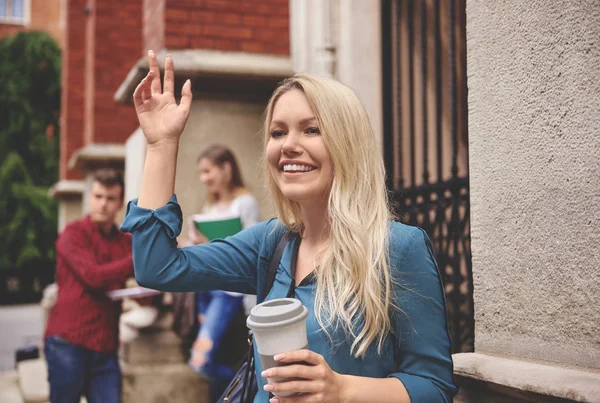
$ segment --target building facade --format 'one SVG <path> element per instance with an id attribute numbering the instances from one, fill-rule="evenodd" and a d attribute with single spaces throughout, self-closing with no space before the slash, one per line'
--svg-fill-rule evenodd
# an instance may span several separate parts
<path id="1" fill-rule="evenodd" d="M 137 126 L 131 103 L 132 91 L 147 71 L 146 50 L 152 47 L 162 59 L 171 52 L 176 67 L 178 86 L 191 77 L 195 98 L 192 114 L 181 142 L 176 188 L 185 215 L 199 211 L 204 195 L 196 180 L 195 159 L 203 147 L 214 142 L 228 144 L 237 154 L 250 187 L 261 201 L 266 196 L 257 162 L 264 144 L 260 133 L 265 102 L 278 81 L 298 70 L 333 76 L 353 88 L 366 107 L 382 147 L 390 175 L 389 187 L 395 190 L 410 221 L 428 227 L 438 242 L 436 250 L 449 249 L 442 267 L 447 293 L 458 295 L 453 336 L 465 341 L 467 348 L 455 348 L 455 373 L 461 389 L 456 401 L 598 401 L 600 349 L 597 326 L 600 321 L 597 234 L 600 206 L 597 195 L 600 154 L 599 64 L 600 4 L 596 1 L 513 4 L 477 1 L 443 0 L 276 0 L 262 2 L 157 0 L 111 2 L 68 0 L 74 14 L 94 4 L 73 35 L 71 43 L 83 42 L 68 66 L 70 93 L 64 119 L 73 119 L 73 127 L 67 122 L 63 181 L 83 180 L 87 169 L 111 163 L 126 167 L 127 199 L 137 196 L 144 157 L 144 139 Z M 446 207 L 434 212 L 422 205 L 443 202 Z M 262 213 L 265 219 L 273 212 L 265 200 Z M 124 53 L 113 65 L 110 51 Z M 111 6 L 111 16 L 121 21 L 100 18 Z M 113 91 L 91 96 L 91 88 Z M 70 133 L 86 133 L 72 143 Z M 69 210 L 81 214 L 81 204 Z M 85 195 L 84 181 L 78 188 Z"/>
<path id="2" fill-rule="evenodd" d="M 191 115 L 181 140 L 175 188 L 185 216 L 200 212 L 205 194 L 197 179 L 196 160 L 201 151 L 213 143 L 229 146 L 237 157 L 245 182 L 261 203 L 263 218 L 269 217 L 272 211 L 266 198 L 267 193 L 262 180 L 262 169 L 258 164 L 264 143 L 261 136 L 263 113 L 269 96 L 279 81 L 292 73 L 289 51 L 289 9 L 287 0 L 273 0 L 264 2 L 212 1 L 196 2 L 176 1 L 145 1 L 144 20 L 145 49 L 154 49 L 162 66 L 167 52 L 171 54 L 175 65 L 176 85 L 179 89 L 186 79 L 191 78 L 194 97 Z M 128 140 L 126 146 L 126 191 L 129 200 L 138 194 L 144 155 L 144 139 L 141 131 L 135 131 Z M 127 105 L 131 104 L 133 90 L 148 71 L 146 52 L 131 67 L 129 74 L 122 77 L 123 81 L 114 98 Z M 184 234 L 187 227 L 185 219 Z"/>
<path id="3" fill-rule="evenodd" d="M 194 112 L 187 129 L 181 154 L 177 189 L 186 213 L 198 213 L 204 196 L 195 174 L 195 161 L 202 148 L 216 141 L 230 146 L 237 154 L 250 187 L 261 200 L 264 191 L 255 161 L 260 153 L 262 140 L 254 135 L 260 130 L 260 116 L 268 95 L 278 81 L 291 73 L 289 57 L 289 13 L 287 0 L 273 0 L 259 4 L 235 1 L 206 1 L 200 2 L 152 0 L 98 1 L 66 0 L 67 30 L 64 63 L 60 180 L 53 189 L 60 201 L 60 226 L 85 212 L 85 200 L 91 171 L 105 165 L 126 168 L 127 198 L 134 198 L 143 156 L 138 144 L 144 137 L 136 131 L 137 123 L 131 97 L 133 90 L 147 69 L 145 54 L 152 48 L 163 61 L 167 51 L 172 54 L 178 72 L 192 78 L 195 95 Z M 205 115 L 200 123 L 193 120 L 201 114 Z M 230 118 L 238 115 L 240 120 Z"/>

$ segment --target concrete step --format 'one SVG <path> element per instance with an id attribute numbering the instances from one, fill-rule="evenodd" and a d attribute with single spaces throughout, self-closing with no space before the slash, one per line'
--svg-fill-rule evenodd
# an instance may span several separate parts
<path id="1" fill-rule="evenodd" d="M 209 403 L 209 384 L 207 380 L 194 372 L 190 367 L 185 364 L 136 365 L 124 364 L 122 365 L 123 379 L 123 403 L 162 403 L 166 402 L 173 403 Z"/>
<path id="2" fill-rule="evenodd" d="M 0 402 L 5 403 L 24 403 L 19 386 L 18 377 L 17 371 L 13 370 L 14 371 L 8 371 L 0 372 Z"/>
<path id="3" fill-rule="evenodd" d="M 145 329 L 140 329 L 138 337 L 131 342 L 121 346 L 120 352 L 120 356 L 123 361 L 129 364 L 136 365 L 168 364 L 181 363 L 185 363 L 185 357 L 181 347 L 181 340 L 173 331 L 156 328 L 149 328 Z"/>
<path id="4" fill-rule="evenodd" d="M 17 371 L 13 371 L 6 376 L 0 375 L 0 403 L 49 403 L 50 395 L 50 390 L 48 381 L 47 362 L 43 359 L 21 361 L 17 364 Z M 86 397 L 81 397 L 80 403 L 87 403 Z"/>
<path id="5" fill-rule="evenodd" d="M 44 359 L 35 359 L 31 360 L 20 361 L 17 365 L 18 383 L 25 403 L 43 403 L 48 401 L 50 394 L 48 380 L 48 374 L 47 365 Z"/>

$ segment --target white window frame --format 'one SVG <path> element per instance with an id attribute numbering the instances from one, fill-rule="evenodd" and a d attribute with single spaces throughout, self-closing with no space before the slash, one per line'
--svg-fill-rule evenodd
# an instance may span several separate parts
<path id="1" fill-rule="evenodd" d="M 31 0 L 23 0 L 23 17 L 16 17 L 0 16 L 0 24 L 20 25 L 27 26 L 30 24 L 31 6 Z M 11 3 L 16 0 L 4 0 L 8 3 Z"/>

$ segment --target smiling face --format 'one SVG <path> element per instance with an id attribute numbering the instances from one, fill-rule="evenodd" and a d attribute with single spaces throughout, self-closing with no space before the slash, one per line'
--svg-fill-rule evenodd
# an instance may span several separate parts
<path id="1" fill-rule="evenodd" d="M 230 184 L 231 172 L 230 166 L 227 162 L 220 166 L 214 163 L 208 158 L 202 158 L 198 163 L 199 181 L 206 186 L 208 192 L 215 195 L 220 195 L 228 189 Z"/>
<path id="2" fill-rule="evenodd" d="M 280 96 L 273 109 L 269 130 L 270 135 L 266 148 L 266 155 L 270 172 L 275 183 L 286 198 L 301 204 L 325 203 L 333 175 L 333 167 L 329 154 L 322 137 L 318 121 L 310 106 L 306 97 L 301 90 L 295 89 L 287 92 Z"/>

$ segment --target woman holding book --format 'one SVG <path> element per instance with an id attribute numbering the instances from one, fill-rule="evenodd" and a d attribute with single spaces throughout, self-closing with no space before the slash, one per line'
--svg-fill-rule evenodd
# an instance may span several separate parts
<path id="1" fill-rule="evenodd" d="M 200 215 L 192 216 L 188 228 L 189 243 L 197 245 L 209 242 L 209 238 L 199 231 L 193 219 L 200 217 L 209 217 L 213 219 L 236 217 L 240 219 L 242 228 L 248 228 L 260 221 L 260 208 L 257 201 L 244 184 L 239 166 L 233 152 L 227 147 L 220 145 L 212 145 L 201 152 L 197 160 L 197 168 L 200 182 L 206 187 L 207 196 Z M 212 383 L 212 394 L 218 396 L 234 375 L 231 365 L 218 359 L 224 355 L 217 353 L 234 321 L 239 318 L 241 311 L 247 314 L 256 301 L 256 296 L 226 291 L 213 290 L 196 293 L 196 311 L 198 316 L 199 330 L 191 351 L 190 365 L 198 372 L 210 376 Z M 225 357 L 234 362 L 235 357 Z M 240 335 L 243 343 L 245 339 L 244 335 Z"/>
<path id="2" fill-rule="evenodd" d="M 220 145 L 212 145 L 201 152 L 197 160 L 197 168 L 200 182 L 205 186 L 207 193 L 206 200 L 202 208 L 202 213 L 208 215 L 230 217 L 240 217 L 243 228 L 247 228 L 260 222 L 260 208 L 259 203 L 244 184 L 240 168 L 232 151 L 227 147 Z M 188 229 L 188 237 L 193 244 L 199 244 L 208 242 L 208 238 L 198 231 L 196 226 L 190 225 Z"/>
<path id="3" fill-rule="evenodd" d="M 133 233 L 134 265 L 138 281 L 148 287 L 172 291 L 222 289 L 262 295 L 269 259 L 285 230 L 295 234 L 283 253 L 274 282 L 266 299 L 285 297 L 290 289 L 308 309 L 307 331 L 310 350 L 289 351 L 274 358 L 285 365 L 263 371 L 256 359 L 258 387 L 254 402 L 266 402 L 270 392 L 303 392 L 299 395 L 272 398 L 271 402 L 451 402 L 456 391 L 452 376 L 451 342 L 447 330 L 444 291 L 429 239 L 423 230 L 393 221 L 388 206 L 384 167 L 379 146 L 365 111 L 353 91 L 334 80 L 300 73 L 283 82 L 273 95 L 267 107 L 265 123 L 265 172 L 280 217 L 256 225 L 224 240 L 177 250 L 174 240 L 181 228 L 181 211 L 173 194 L 178 142 L 188 117 L 192 98 L 190 81 L 184 83 L 180 105 L 176 104 L 173 92 L 174 72 L 172 58 L 166 57 L 164 85 L 162 90 L 156 56 L 149 52 L 150 72 L 137 88 L 134 97 L 139 120 L 148 142 L 140 199 L 131 201 L 123 228 Z M 279 382 L 280 377 L 293 380 Z"/>

